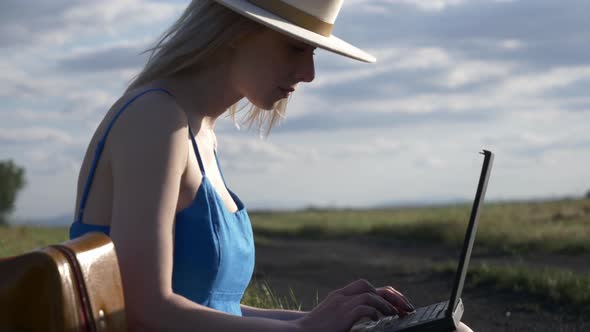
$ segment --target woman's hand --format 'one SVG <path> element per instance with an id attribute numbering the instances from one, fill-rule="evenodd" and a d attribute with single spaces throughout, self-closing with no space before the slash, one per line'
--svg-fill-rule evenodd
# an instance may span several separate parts
<path id="1" fill-rule="evenodd" d="M 415 310 L 404 296 L 393 288 L 389 286 L 376 289 L 366 280 L 360 279 L 340 289 L 333 291 L 319 304 L 313 310 L 303 317 L 294 321 L 300 331 L 320 331 L 333 332 L 349 331 L 352 325 L 364 317 L 369 317 L 375 320 L 379 319 L 379 313 L 386 316 L 397 315 L 404 315 Z"/>
<path id="2" fill-rule="evenodd" d="M 386 300 L 395 307 L 398 311 L 398 315 L 402 317 L 406 315 L 415 311 L 415 309 L 408 299 L 400 292 L 390 286 L 385 286 L 377 289 L 377 294 Z"/>

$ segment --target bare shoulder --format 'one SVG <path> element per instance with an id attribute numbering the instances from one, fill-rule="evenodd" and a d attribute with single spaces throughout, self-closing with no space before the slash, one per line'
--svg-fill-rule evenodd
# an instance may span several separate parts
<path id="1" fill-rule="evenodd" d="M 142 95 L 129 104 L 116 120 L 107 138 L 105 145 L 105 151 L 109 156 L 112 172 L 115 196 L 125 191 L 128 195 L 138 195 L 142 197 L 149 193 L 159 192 L 167 188 L 171 189 L 179 185 L 180 177 L 186 169 L 189 145 L 188 138 L 188 121 L 185 113 L 177 104 L 171 96 L 163 92 L 153 92 Z M 130 99 L 124 96 L 122 100 L 127 103 Z M 153 196 L 151 200 L 160 201 Z M 131 188 L 135 188 L 135 192 L 130 192 Z"/>
<path id="2" fill-rule="evenodd" d="M 156 92 L 147 93 L 132 101 L 119 116 L 109 134 L 117 143 L 121 143 L 127 140 L 137 138 L 144 140 L 160 140 L 174 131 L 188 128 L 186 115 L 183 111 L 176 103 L 171 96 L 163 92 L 154 91 Z M 131 101 L 131 95 L 120 98 L 127 103 Z"/>
<path id="3" fill-rule="evenodd" d="M 161 91 L 153 91 L 134 98 L 138 95 L 132 92 L 122 97 L 121 101 L 128 104 L 123 112 L 119 114 L 112 127 L 105 144 L 105 151 L 114 170 L 117 163 L 128 163 L 130 158 L 134 158 L 141 163 L 142 156 L 152 159 L 167 159 L 171 157 L 176 158 L 180 155 L 186 159 L 187 155 L 188 120 L 185 113 L 170 95 Z"/>

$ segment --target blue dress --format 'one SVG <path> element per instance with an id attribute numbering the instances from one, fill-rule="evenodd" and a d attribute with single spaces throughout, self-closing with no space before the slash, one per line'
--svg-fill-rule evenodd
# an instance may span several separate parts
<path id="1" fill-rule="evenodd" d="M 228 211 L 221 198 L 207 178 L 194 136 L 189 124 L 189 133 L 202 175 L 202 182 L 192 203 L 186 208 L 178 212 L 175 217 L 174 248 L 172 286 L 174 293 L 181 295 L 197 303 L 228 313 L 241 316 L 240 302 L 252 276 L 255 255 L 252 228 L 248 214 L 241 200 L 228 188 L 221 172 L 225 186 L 239 209 L 234 213 Z M 172 96 L 167 90 L 157 88 L 144 91 L 128 101 L 114 117 L 98 145 L 82 198 L 78 216 L 70 227 L 69 234 L 71 240 L 88 232 L 99 231 L 109 235 L 110 227 L 82 223 L 83 213 L 96 166 L 108 134 L 113 124 L 119 116 L 134 100 L 151 91 L 162 91 Z M 215 154 L 218 167 L 219 162 Z"/>

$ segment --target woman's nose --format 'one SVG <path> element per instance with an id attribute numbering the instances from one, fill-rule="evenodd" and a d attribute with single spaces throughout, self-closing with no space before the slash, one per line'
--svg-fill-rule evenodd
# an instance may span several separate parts
<path id="1" fill-rule="evenodd" d="M 299 65 L 297 69 L 297 81 L 309 82 L 313 81 L 315 77 L 314 58 L 313 52 L 309 52 L 309 54 L 304 57 Z"/>

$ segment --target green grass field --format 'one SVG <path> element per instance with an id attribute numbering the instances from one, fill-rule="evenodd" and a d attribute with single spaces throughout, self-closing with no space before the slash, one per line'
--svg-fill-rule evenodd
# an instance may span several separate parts
<path id="1" fill-rule="evenodd" d="M 251 214 L 252 221 L 258 241 L 263 241 L 266 236 L 295 236 L 310 239 L 335 238 L 350 238 L 358 235 L 423 241 L 456 247 L 462 242 L 471 206 L 465 205 L 367 210 L 311 210 L 295 212 L 255 212 Z M 538 252 L 543 253 L 567 253 L 571 255 L 584 255 L 590 253 L 590 199 L 576 199 L 544 202 L 496 203 L 484 205 L 477 236 L 477 247 L 510 254 Z M 568 303 L 585 312 L 590 311 L 590 277 L 566 270 L 548 270 L 541 272 L 525 268 L 519 268 L 484 265 L 473 266 L 470 275 L 472 286 L 492 284 L 499 289 L 518 291 L 534 296 L 549 294 L 548 298 L 556 303 Z M 0 226 L 0 257 L 15 255 L 51 244 L 67 240 L 67 227 L 51 228 L 23 226 Z M 268 308 L 284 308 L 297 309 L 299 305 L 295 293 L 288 298 L 278 298 L 264 281 L 252 283 L 245 297 L 245 304 Z"/>
<path id="2" fill-rule="evenodd" d="M 376 210 L 313 210 L 294 212 L 266 212 L 254 213 L 252 218 L 256 234 L 291 236 L 310 238 L 351 237 L 363 235 L 388 238 L 420 240 L 456 247 L 462 243 L 471 207 L 470 204 L 448 206 L 386 209 Z M 590 253 L 590 199 L 582 200 L 564 200 L 544 202 L 502 203 L 486 204 L 482 210 L 477 236 L 477 247 L 511 253 L 536 251 L 566 253 Z"/>

